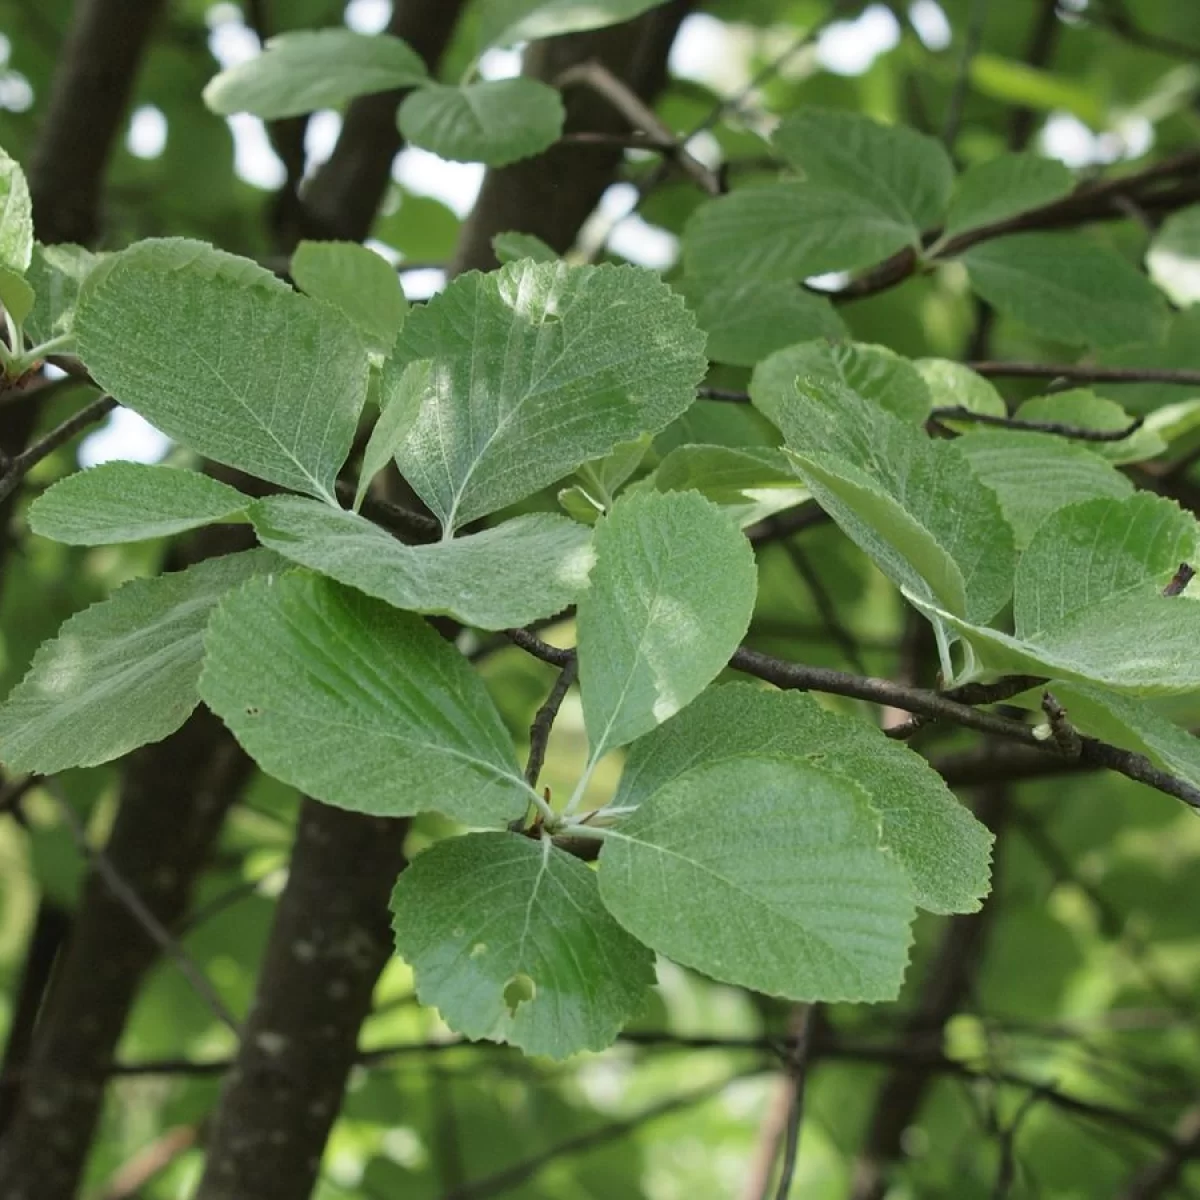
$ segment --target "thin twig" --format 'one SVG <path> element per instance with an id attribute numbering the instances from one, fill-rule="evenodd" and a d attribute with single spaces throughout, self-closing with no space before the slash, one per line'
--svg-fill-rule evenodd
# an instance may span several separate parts
<path id="1" fill-rule="evenodd" d="M 1195 387 L 1200 386 L 1200 370 L 1193 369 L 1140 366 L 1133 367 L 1078 363 L 1074 364 L 984 360 L 966 362 L 966 366 L 984 377 L 1034 378 L 1059 379 L 1082 383 L 1156 383 Z"/>
<path id="2" fill-rule="evenodd" d="M 1041 707 L 1047 718 L 1053 738 L 1063 756 L 1071 760 L 1079 758 L 1082 752 L 1082 740 L 1078 732 L 1070 721 L 1066 710 L 1048 689 L 1042 694 Z"/>
<path id="3" fill-rule="evenodd" d="M 575 649 L 564 649 L 553 646 L 539 638 L 528 629 L 514 628 L 503 630 L 504 636 L 516 646 L 542 661 L 563 669 L 575 660 Z"/>
<path id="4" fill-rule="evenodd" d="M 963 48 L 947 108 L 942 140 L 949 152 L 953 154 L 961 124 L 970 81 L 971 66 L 982 42 L 987 12 L 987 0 L 971 0 L 971 4 Z"/>
<path id="5" fill-rule="evenodd" d="M 804 582 L 812 598 L 829 637 L 836 643 L 846 661 L 861 674 L 866 675 L 867 671 L 853 636 L 842 622 L 832 599 L 819 575 L 813 568 L 803 550 L 791 540 L 785 540 L 783 547 L 796 571 Z"/>
<path id="6" fill-rule="evenodd" d="M 113 397 L 105 395 L 92 401 L 77 413 L 64 421 L 21 453 L 11 458 L 0 477 L 0 500 L 7 498 L 17 488 L 24 477 L 33 467 L 80 432 L 103 419 L 118 405 Z"/>
<path id="7" fill-rule="evenodd" d="M 931 418 L 938 420 L 958 420 L 1019 431 L 1037 432 L 1095 443 L 1112 443 L 1122 441 L 1136 433 L 1143 425 L 1145 419 L 1139 415 L 1126 426 L 1119 429 L 1103 430 L 1078 426 L 1060 422 L 1031 420 L 1010 416 L 1000 416 L 971 410 L 961 406 L 939 406 L 931 410 Z"/>
<path id="8" fill-rule="evenodd" d="M 803 1121 L 805 1091 L 810 1062 L 811 1036 L 815 1016 L 813 1004 L 800 1005 L 791 1048 L 788 1058 L 788 1071 L 790 1078 L 790 1104 L 784 1142 L 783 1156 L 775 1200 L 787 1200 L 790 1194 L 798 1157 L 800 1129 Z"/>
<path id="9" fill-rule="evenodd" d="M 241 1039 L 240 1025 L 195 961 L 118 871 L 104 851 L 92 845 L 82 822 L 67 798 L 53 782 L 47 781 L 46 788 L 56 801 L 74 841 L 91 868 L 99 874 L 111 892 L 125 907 L 159 948 L 173 960 L 183 976 L 217 1019 Z"/>
<path id="10" fill-rule="evenodd" d="M 563 701 L 577 673 L 578 659 L 574 655 L 561 670 L 547 698 L 534 717 L 530 730 L 530 748 L 525 777 L 531 787 L 536 786 L 545 758 L 549 737 Z"/>

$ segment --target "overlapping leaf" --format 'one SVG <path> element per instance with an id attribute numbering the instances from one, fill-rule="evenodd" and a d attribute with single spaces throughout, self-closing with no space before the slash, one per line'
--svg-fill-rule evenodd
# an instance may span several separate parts
<path id="1" fill-rule="evenodd" d="M 335 310 L 297 294 L 255 264 L 190 240 L 147 240 L 104 260 L 87 278 L 74 320 L 78 351 L 97 382 L 128 407 L 198 453 L 273 482 L 332 501 L 335 477 L 348 453 L 367 390 L 368 356 L 352 325 Z"/>
<path id="2" fill-rule="evenodd" d="M 228 597 L 213 616 L 205 642 L 207 656 L 199 691 L 263 770 L 329 804 L 374 815 L 397 816 L 435 809 L 466 823 L 495 826 L 520 815 L 531 796 L 517 764 L 514 746 L 480 680 L 457 651 L 420 619 L 330 580 L 295 571 L 270 579 L 257 580 Z"/>
<path id="3" fill-rule="evenodd" d="M 629 20 L 665 2 L 665 0 L 486 0 L 480 7 L 480 41 L 483 46 L 509 46 L 517 43 L 599 28 Z"/>
<path id="4" fill-rule="evenodd" d="M 956 182 L 943 234 L 943 238 L 951 238 L 967 230 L 989 225 L 1028 210 L 1047 204 L 1068 194 L 1074 183 L 1072 173 L 1059 161 L 1028 153 L 1007 153 L 967 168 Z"/>
<path id="5" fill-rule="evenodd" d="M 519 626 L 563 611 L 585 590 L 591 562 L 590 529 L 566 518 L 549 514 L 533 514 L 515 518 L 471 536 L 424 545 L 408 546 L 360 516 L 300 497 L 269 497 L 251 507 L 250 514 L 261 541 L 285 557 L 404 610 L 452 616 L 463 623 L 491 630 Z"/>
<path id="6" fill-rule="evenodd" d="M 392 898 L 397 949 L 413 968 L 418 997 L 424 1005 L 436 1006 L 448 1025 L 464 1036 L 511 1042 L 527 1053 L 561 1059 L 581 1050 L 603 1050 L 641 1006 L 654 977 L 653 955 L 619 926 L 600 901 L 595 872 L 550 844 L 511 833 L 482 833 L 446 839 L 416 858 L 401 875 Z"/>
<path id="7" fill-rule="evenodd" d="M 880 847 L 878 819 L 862 789 L 845 777 L 785 758 L 741 757 L 699 766 L 665 783 L 605 838 L 598 873 L 602 900 L 625 929 L 660 953 L 723 981 L 799 1001 L 882 1000 L 897 995 L 906 965 L 913 912 L 910 882 L 895 858 Z"/>
<path id="8" fill-rule="evenodd" d="M 37 242 L 26 278 L 35 291 L 35 302 L 24 323 L 26 338 L 36 344 L 69 332 L 73 324 L 75 308 L 82 283 L 98 260 L 97 256 L 83 247 L 65 243 L 45 246 Z"/>
<path id="9" fill-rule="evenodd" d="M 1168 216 L 1152 240 L 1146 255 L 1146 265 L 1151 277 L 1174 304 L 1182 308 L 1200 301 L 1200 205 L 1193 205 Z"/>
<path id="10" fill-rule="evenodd" d="M 448 530 L 515 502 L 640 434 L 659 431 L 687 408 L 704 373 L 703 337 L 681 300 L 653 272 L 631 267 L 569 267 L 562 263 L 538 264 L 525 260 L 486 275 L 468 273 L 408 318 L 396 349 L 397 360 L 429 359 L 433 364 L 432 391 L 396 455 L 401 472 Z"/>
<path id="11" fill-rule="evenodd" d="M 1015 415 L 1022 419 L 1055 423 L 1084 430 L 1110 432 L 1128 429 L 1133 419 L 1119 404 L 1088 389 L 1072 389 L 1026 400 L 1018 409 Z M 1112 441 L 1085 440 L 1078 443 L 1094 454 L 1114 463 L 1138 462 L 1160 455 L 1166 448 L 1166 442 L 1155 426 L 1147 422 L 1124 439 Z"/>
<path id="12" fill-rule="evenodd" d="M 127 583 L 108 598 L 68 619 L 55 638 L 40 647 L 27 674 L 0 708 L 0 760 L 11 770 L 50 773 L 72 766 L 90 766 L 109 761 L 141 745 L 160 740 L 181 726 L 198 702 L 197 684 L 203 655 L 202 634 L 213 609 L 227 592 L 256 574 L 277 568 L 281 561 L 268 551 L 253 551 L 204 562 L 180 572 Z"/>

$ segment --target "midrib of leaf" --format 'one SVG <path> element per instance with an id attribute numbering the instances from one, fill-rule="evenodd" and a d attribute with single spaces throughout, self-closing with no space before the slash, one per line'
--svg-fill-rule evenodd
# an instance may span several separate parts
<path id="1" fill-rule="evenodd" d="M 794 928 L 803 939 L 828 951 L 835 960 L 843 964 L 853 972 L 860 986 L 866 987 L 860 966 L 832 944 L 813 931 L 799 924 L 794 915 L 787 913 L 765 899 L 749 891 L 738 881 L 722 874 L 713 868 L 678 851 L 631 836 L 616 829 L 605 829 L 606 839 L 622 840 L 634 845 L 638 845 L 655 852 L 661 856 L 674 859 L 687 865 L 707 876 L 728 886 L 752 904 L 778 917 Z"/>
<path id="2" fill-rule="evenodd" d="M 534 879 L 529 898 L 526 904 L 524 918 L 517 953 L 517 963 L 524 962 L 524 952 L 526 940 L 532 923 L 533 911 L 542 881 L 547 875 L 552 844 L 551 839 L 544 836 L 541 840 L 542 852 L 542 860 Z"/>

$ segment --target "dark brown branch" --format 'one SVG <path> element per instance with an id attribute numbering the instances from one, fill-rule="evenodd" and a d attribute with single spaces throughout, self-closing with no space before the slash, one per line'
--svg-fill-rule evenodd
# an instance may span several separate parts
<path id="1" fill-rule="evenodd" d="M 525 777 L 530 786 L 536 786 L 544 761 L 549 738 L 558 713 L 577 672 L 578 658 L 573 656 L 561 670 L 546 700 L 535 715 L 530 731 L 530 748 Z"/>
<path id="2" fill-rule="evenodd" d="M 995 361 L 988 360 L 965 363 L 969 368 L 986 377 L 1037 378 L 1055 379 L 1083 383 L 1157 383 L 1185 386 L 1200 386 L 1200 370 L 1175 368 L 1109 366 L 1079 363 L 1075 364 Z"/>
<path id="3" fill-rule="evenodd" d="M 789 1200 L 798 1157 L 800 1132 L 804 1111 L 804 1101 L 814 1039 L 812 1035 L 817 1012 L 812 1004 L 799 1006 L 795 1030 L 787 1060 L 789 1080 L 789 1106 L 779 1178 L 774 1200 Z"/>
<path id="4" fill-rule="evenodd" d="M 1200 62 L 1200 45 L 1187 44 L 1143 28 L 1134 22 L 1123 3 L 1113 0 L 1106 0 L 1106 2 L 1092 5 L 1078 12 L 1072 11 L 1071 15 L 1080 17 L 1097 27 L 1105 29 L 1130 44 L 1158 53 L 1192 62 Z"/>
<path id="5" fill-rule="evenodd" d="M 504 635 L 515 645 L 532 656 L 551 665 L 564 669 L 575 662 L 575 650 L 555 647 L 545 642 L 527 629 L 511 629 L 503 631 Z"/>
<path id="6" fill-rule="evenodd" d="M 13 493 L 28 472 L 46 457 L 79 433 L 100 421 L 117 407 L 117 402 L 110 396 L 105 395 L 97 398 L 20 453 L 9 459 L 0 477 L 0 502 Z"/>
<path id="7" fill-rule="evenodd" d="M 931 417 L 937 420 L 958 420 L 1013 430 L 1037 432 L 1089 442 L 1110 443 L 1122 441 L 1136 433 L 1143 426 L 1144 418 L 1140 416 L 1135 418 L 1124 428 L 1113 430 L 1103 430 L 1050 421 L 1029 420 L 1011 416 L 1001 416 L 973 411 L 961 406 L 941 406 L 931 409 Z"/>

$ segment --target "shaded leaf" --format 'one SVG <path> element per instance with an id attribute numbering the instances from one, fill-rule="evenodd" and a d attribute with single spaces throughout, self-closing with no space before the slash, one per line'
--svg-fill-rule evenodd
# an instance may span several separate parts
<path id="1" fill-rule="evenodd" d="M 531 259 L 536 262 L 556 262 L 560 256 L 542 239 L 531 234 L 516 232 L 504 232 L 494 236 L 492 240 L 493 251 L 501 265 L 525 258 Z"/>
<path id="2" fill-rule="evenodd" d="M 98 256 L 80 246 L 64 243 L 47 246 L 36 243 L 27 278 L 36 295 L 34 306 L 24 324 L 26 334 L 36 345 L 71 330 L 80 289 L 84 280 L 98 261 Z"/>
<path id="3" fill-rule="evenodd" d="M 957 180 L 942 236 L 947 240 L 967 230 L 993 224 L 1025 211 L 1045 205 L 1068 194 L 1074 186 L 1073 174 L 1061 162 L 1029 153 L 1006 153 L 967 168 Z"/>
<path id="4" fill-rule="evenodd" d="M 24 275 L 31 263 L 33 244 L 32 202 L 24 173 L 18 163 L 0 148 L 0 264 L 19 276 Z"/>
<path id="5" fill-rule="evenodd" d="M 389 359 L 384 364 L 379 377 L 380 413 L 364 451 L 353 511 L 358 512 L 373 478 L 391 461 L 415 420 L 422 404 L 431 392 L 432 362 L 418 359 L 403 366 Z"/>
<path id="6" fill-rule="evenodd" d="M 1126 429 L 1130 426 L 1132 418 L 1120 405 L 1087 389 L 1073 389 L 1026 400 L 1014 414 L 1021 419 L 1053 422 L 1088 430 L 1111 431 Z M 1093 454 L 1114 463 L 1139 462 L 1165 452 L 1166 443 L 1153 427 L 1145 424 L 1129 436 L 1119 441 L 1102 441 L 1086 440 L 1077 442 Z"/>
<path id="7" fill-rule="evenodd" d="M 488 0 L 481 6 L 479 39 L 482 46 L 510 46 L 517 43 L 599 28 L 626 21 L 662 4 L 666 0 Z"/>
<path id="8" fill-rule="evenodd" d="M 1169 215 L 1154 235 L 1146 254 L 1146 265 L 1150 276 L 1175 305 L 1185 308 L 1200 299 L 1200 205 L 1194 205 Z"/>

